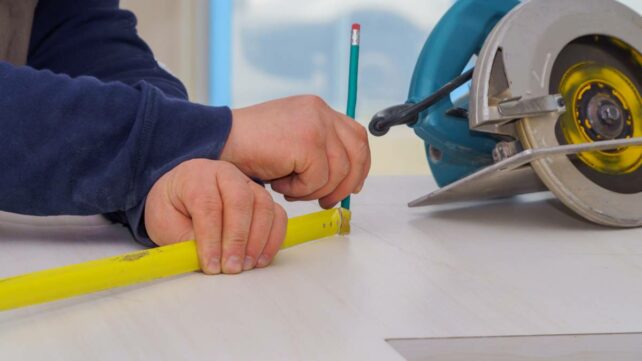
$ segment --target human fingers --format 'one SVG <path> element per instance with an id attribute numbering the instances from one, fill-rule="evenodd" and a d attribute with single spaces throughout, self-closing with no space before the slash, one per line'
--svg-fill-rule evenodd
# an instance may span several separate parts
<path id="1" fill-rule="evenodd" d="M 218 169 L 215 164 L 207 163 L 190 163 L 186 169 L 179 177 L 176 188 L 180 202 L 185 208 L 191 220 L 201 267 L 204 273 L 211 274 L 217 274 L 221 272 L 220 258 L 221 254 L 221 238 L 223 203 L 219 191 L 217 181 L 217 174 Z"/>
<path id="2" fill-rule="evenodd" d="M 304 158 L 297 160 L 301 163 L 295 164 L 293 174 L 271 181 L 271 186 L 273 190 L 290 198 L 301 198 L 313 193 L 323 187 L 329 180 L 329 162 L 325 147 L 325 144 L 314 144 L 304 153 L 308 154 Z"/>
<path id="3" fill-rule="evenodd" d="M 340 183 L 342 183 L 350 171 L 351 166 L 348 155 L 339 137 L 333 132 L 329 132 L 326 146 L 326 150 L 328 162 L 328 182 L 319 189 L 312 193 L 302 197 L 287 197 L 288 200 L 315 200 L 326 196 L 334 191 Z"/>
<path id="4" fill-rule="evenodd" d="M 243 270 L 246 271 L 255 267 L 258 259 L 262 252 L 270 236 L 274 217 L 275 208 L 273 200 L 270 194 L 262 187 L 256 184 L 250 186 L 254 193 L 254 203 L 253 216 L 250 228 L 250 231 L 246 247 L 245 256 L 243 264 Z"/>
<path id="5" fill-rule="evenodd" d="M 347 155 L 349 163 L 348 173 L 338 185 L 328 194 L 319 199 L 319 204 L 324 208 L 331 208 L 338 202 L 352 193 L 360 190 L 360 186 L 364 182 L 369 170 L 370 152 L 368 143 L 367 134 L 364 128 L 351 119 L 341 115 L 334 123 L 336 132 Z"/>
<path id="6" fill-rule="evenodd" d="M 254 183 L 244 175 L 234 166 L 226 163 L 225 171 L 217 173 L 217 177 L 223 208 L 222 214 L 223 223 L 221 241 L 221 268 L 223 273 L 234 274 L 242 271 L 244 258 L 254 211 L 254 193 L 251 187 Z"/>
<path id="7" fill-rule="evenodd" d="M 267 242 L 259 258 L 258 259 L 256 267 L 260 268 L 265 267 L 270 264 L 275 256 L 278 252 L 285 238 L 288 220 L 287 215 L 283 207 L 276 203 L 273 203 L 274 209 L 274 216 L 272 225 Z"/>
<path id="8" fill-rule="evenodd" d="M 175 192 L 171 187 L 174 182 L 176 171 L 172 170 L 157 180 L 150 190 L 146 198 L 144 215 L 145 219 L 145 227 L 148 235 L 153 242 L 159 246 L 171 244 L 192 239 L 194 239 L 194 235 L 192 223 L 188 213 L 181 202 L 176 202 L 174 196 Z"/>

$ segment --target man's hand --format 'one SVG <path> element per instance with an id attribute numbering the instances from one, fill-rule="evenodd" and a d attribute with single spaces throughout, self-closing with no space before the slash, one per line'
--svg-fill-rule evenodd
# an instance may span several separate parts
<path id="1" fill-rule="evenodd" d="M 366 129 L 350 118 L 333 110 L 320 98 L 313 96 L 298 96 L 273 101 L 245 108 L 233 110 L 232 130 L 221 155 L 221 159 L 233 163 L 244 173 L 271 183 L 274 190 L 285 195 L 287 200 L 308 200 L 319 199 L 319 204 L 325 208 L 330 208 L 351 193 L 358 193 L 361 189 L 370 168 L 370 154 Z"/>
<path id="2" fill-rule="evenodd" d="M 283 208 L 274 202 L 266 190 L 251 180 L 233 165 L 226 162 L 201 159 L 197 159 L 184 162 L 162 176 L 154 185 L 148 195 L 145 206 L 145 222 L 147 231 L 151 239 L 160 246 L 192 239 L 196 240 L 202 270 L 207 274 L 228 273 L 237 273 L 257 267 L 264 267 L 269 264 L 278 251 L 285 236 L 287 216 Z"/>

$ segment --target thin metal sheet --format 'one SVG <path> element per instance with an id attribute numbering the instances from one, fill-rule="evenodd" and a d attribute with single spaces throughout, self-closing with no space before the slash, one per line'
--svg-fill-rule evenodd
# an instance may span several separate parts
<path id="1" fill-rule="evenodd" d="M 547 190 L 546 186 L 540 181 L 530 166 L 524 166 L 516 169 L 503 169 L 499 168 L 495 169 L 483 170 L 470 176 L 464 178 L 457 182 L 410 202 L 408 206 L 413 207 L 479 200 L 505 198 L 517 195 L 538 192 Z"/>
<path id="2" fill-rule="evenodd" d="M 528 164 L 536 160 L 549 157 L 564 156 L 592 150 L 604 150 L 627 146 L 642 146 L 642 137 L 612 140 L 589 143 L 564 145 L 547 148 L 536 148 L 524 150 L 516 155 L 494 164 L 462 179 L 427 195 L 421 197 L 409 203 L 409 207 L 415 207 L 455 202 L 490 199 L 547 190 Z"/>
<path id="3" fill-rule="evenodd" d="M 642 360 L 642 333 L 615 333 L 608 334 L 551 335 L 455 338 L 391 339 L 386 341 L 408 361 L 637 361 Z"/>

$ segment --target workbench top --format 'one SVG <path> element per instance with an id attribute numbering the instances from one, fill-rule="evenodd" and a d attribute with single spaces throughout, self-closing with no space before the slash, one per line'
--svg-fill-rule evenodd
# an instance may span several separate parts
<path id="1" fill-rule="evenodd" d="M 609 229 L 593 225 L 569 213 L 550 194 L 524 196 L 513 200 L 413 209 L 406 208 L 406 202 L 436 188 L 429 176 L 419 177 L 371 177 L 362 194 L 353 198 L 352 234 L 309 243 L 281 252 L 271 267 L 234 276 L 208 276 L 198 273 L 17 310 L 0 313 L 0 360 L 395 360 L 404 360 L 385 340 L 395 338 L 642 331 L 642 229 Z M 113 255 L 141 248 L 133 242 L 124 227 L 110 224 L 100 217 L 62 217 L 34 218 L 0 213 L 0 277 Z M 313 203 L 287 205 L 290 217 L 317 210 Z"/>

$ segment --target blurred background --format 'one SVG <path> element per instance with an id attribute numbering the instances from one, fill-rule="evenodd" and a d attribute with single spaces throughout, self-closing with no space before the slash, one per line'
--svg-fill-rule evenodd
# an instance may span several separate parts
<path id="1" fill-rule="evenodd" d="M 139 33 L 150 45 L 159 61 L 184 82 L 193 101 L 206 104 L 241 107 L 284 96 L 299 94 L 318 94 L 337 110 L 345 111 L 346 106 L 350 28 L 354 21 L 362 24 L 357 120 L 366 126 L 374 113 L 388 106 L 405 101 L 414 65 L 426 37 L 453 0 L 323 0 L 122 0 L 120 6 L 134 12 L 139 20 Z M 393 174 L 404 175 L 429 173 L 422 142 L 409 128 L 394 128 L 385 138 L 371 138 L 373 157 L 372 174 Z M 642 0 L 621 0 L 636 11 L 642 12 Z"/>

